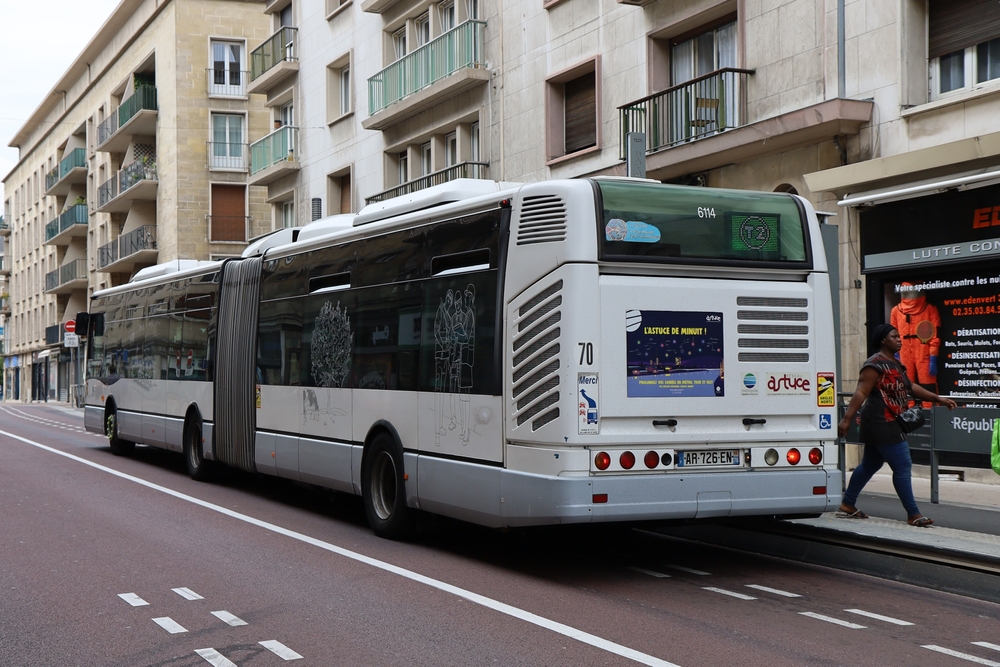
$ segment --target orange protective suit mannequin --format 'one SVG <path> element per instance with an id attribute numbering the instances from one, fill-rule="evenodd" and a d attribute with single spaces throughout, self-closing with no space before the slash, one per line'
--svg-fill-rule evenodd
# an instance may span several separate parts
<path id="1" fill-rule="evenodd" d="M 902 339 L 902 347 L 899 354 L 901 363 L 905 366 L 910 380 L 923 385 L 937 385 L 937 364 L 940 346 L 940 339 L 938 333 L 941 321 L 937 307 L 928 303 L 925 296 L 915 291 L 903 291 L 902 301 L 891 310 L 890 324 L 898 330 Z M 901 286 L 912 286 L 904 282 Z"/>

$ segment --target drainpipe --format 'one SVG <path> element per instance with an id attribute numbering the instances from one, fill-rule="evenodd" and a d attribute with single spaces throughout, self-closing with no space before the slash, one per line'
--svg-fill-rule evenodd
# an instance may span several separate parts
<path id="1" fill-rule="evenodd" d="M 846 98 L 846 69 L 845 46 L 845 0 L 838 0 L 837 8 L 838 22 L 838 98 Z"/>

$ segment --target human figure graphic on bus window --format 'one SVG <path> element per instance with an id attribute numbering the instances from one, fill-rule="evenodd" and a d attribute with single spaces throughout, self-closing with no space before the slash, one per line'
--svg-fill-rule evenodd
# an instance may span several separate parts
<path id="1" fill-rule="evenodd" d="M 445 417 L 445 392 L 450 391 L 449 386 L 452 352 L 453 302 L 454 296 L 450 289 L 440 303 L 435 316 L 434 325 L 435 355 L 435 380 L 434 389 L 436 393 L 435 403 L 436 415 L 435 444 L 440 447 L 442 436 L 448 435 L 444 425 Z"/>
<path id="2" fill-rule="evenodd" d="M 473 372 L 475 360 L 475 335 L 476 331 L 475 312 L 475 287 L 469 283 L 461 301 L 456 301 L 457 326 L 455 331 L 460 332 L 456 337 L 456 355 L 459 366 L 458 380 L 459 402 L 459 421 L 461 426 L 460 437 L 464 444 L 469 443 L 471 424 L 471 393 L 473 385 Z"/>
<path id="3" fill-rule="evenodd" d="M 439 304 L 434 323 L 435 355 L 436 426 L 435 443 L 440 446 L 442 437 L 457 429 L 459 437 L 463 444 L 468 444 L 472 426 L 471 393 L 473 383 L 475 332 L 475 288 L 470 283 L 464 291 L 449 290 Z"/>

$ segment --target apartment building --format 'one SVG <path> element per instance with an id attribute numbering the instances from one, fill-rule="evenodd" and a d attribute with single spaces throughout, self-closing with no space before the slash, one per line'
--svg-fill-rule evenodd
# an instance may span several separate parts
<path id="1" fill-rule="evenodd" d="M 22 400 L 67 400 L 77 380 L 70 349 L 63 346 L 63 324 L 87 308 L 92 291 L 123 283 L 143 267 L 174 260 L 204 260 L 240 254 L 249 239 L 272 229 L 262 190 L 248 187 L 248 136 L 262 134 L 269 115 L 259 100 L 248 93 L 249 55 L 271 32 L 260 2 L 253 0 L 123 0 L 9 144 L 19 149 L 19 162 L 5 178 L 4 253 L 0 276 L 8 276 L 2 302 L 7 314 L 5 326 L 4 397 Z"/>

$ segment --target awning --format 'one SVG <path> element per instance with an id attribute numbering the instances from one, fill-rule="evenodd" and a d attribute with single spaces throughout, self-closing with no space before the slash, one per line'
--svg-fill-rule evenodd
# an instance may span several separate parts
<path id="1" fill-rule="evenodd" d="M 36 358 L 40 360 L 49 356 L 51 352 L 51 349 L 47 349 L 43 350 L 38 353 Z"/>
<path id="2" fill-rule="evenodd" d="M 902 187 L 886 188 L 859 193 L 851 193 L 837 203 L 842 207 L 848 207 L 879 204 L 933 194 L 951 190 L 963 190 L 978 187 L 983 187 L 1000 183 L 1000 167 L 974 171 L 941 179 L 929 179 Z"/>

